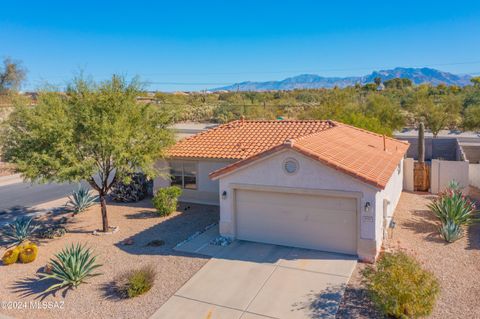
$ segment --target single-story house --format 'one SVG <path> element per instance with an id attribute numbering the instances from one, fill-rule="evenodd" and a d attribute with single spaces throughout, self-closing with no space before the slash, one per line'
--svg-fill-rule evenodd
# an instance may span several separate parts
<path id="1" fill-rule="evenodd" d="M 407 143 L 334 121 L 307 120 L 303 121 L 254 121 L 238 120 L 211 129 L 180 141 L 169 150 L 169 164 L 172 180 L 158 179 L 155 184 L 156 188 L 171 184 L 183 187 L 182 201 L 220 205 L 219 229 L 222 235 L 240 239 L 356 255 L 362 260 L 373 261 L 378 254 L 387 228 L 402 191 L 403 175 L 403 160 L 408 147 Z"/>

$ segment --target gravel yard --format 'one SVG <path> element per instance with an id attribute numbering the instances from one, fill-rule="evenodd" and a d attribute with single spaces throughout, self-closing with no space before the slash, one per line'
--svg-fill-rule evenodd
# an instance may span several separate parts
<path id="1" fill-rule="evenodd" d="M 111 226 L 120 226 L 120 231 L 112 235 L 100 236 L 92 236 L 92 231 L 101 227 L 100 209 L 97 205 L 71 219 L 66 228 L 70 231 L 64 237 L 41 242 L 39 246 L 39 254 L 37 260 L 30 264 L 16 264 L 8 266 L 0 266 L 0 300 L 28 302 L 33 301 L 50 301 L 57 302 L 64 301 L 64 309 L 40 310 L 31 309 L 17 310 L 6 310 L 0 309 L 0 313 L 17 318 L 148 318 L 175 292 L 209 260 L 205 257 L 180 253 L 172 249 L 175 245 L 206 226 L 218 221 L 218 208 L 210 206 L 190 205 L 186 211 L 182 206 L 179 211 L 166 218 L 156 217 L 149 199 L 133 204 L 109 204 L 108 209 Z M 36 272 L 41 270 L 51 257 L 67 245 L 77 242 L 87 244 L 98 256 L 99 263 L 103 264 L 101 276 L 94 277 L 86 284 L 82 284 L 75 290 L 62 291 L 44 296 L 39 294 L 53 282 L 49 281 L 41 282 L 36 281 Z M 112 292 L 111 281 L 119 274 L 146 264 L 152 264 L 158 272 L 155 284 L 149 292 L 142 296 L 127 300 L 118 299 Z M 157 248 L 146 245 L 153 240 L 163 240 L 166 244 Z M 126 238 L 133 241 L 133 245 L 123 245 Z M 5 252 L 2 247 L 0 253 Z"/>
<path id="2" fill-rule="evenodd" d="M 396 209 L 394 217 L 397 224 L 396 228 L 390 232 L 385 244 L 388 249 L 403 249 L 414 255 L 423 265 L 427 269 L 433 272 L 438 279 L 441 286 L 441 293 L 430 318 L 480 318 L 480 225 L 471 226 L 463 238 L 452 244 L 446 244 L 437 233 L 438 223 L 427 207 L 432 195 L 415 194 L 404 192 Z M 358 264 L 349 284 L 337 318 L 381 318 L 369 301 L 361 281 L 360 269 L 366 265 Z M 480 194 L 477 190 L 473 190 L 470 195 L 475 199 L 480 200 Z"/>

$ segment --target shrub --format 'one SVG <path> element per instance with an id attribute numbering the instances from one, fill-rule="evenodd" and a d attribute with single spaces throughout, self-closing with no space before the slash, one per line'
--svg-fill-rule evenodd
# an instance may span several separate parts
<path id="1" fill-rule="evenodd" d="M 89 248 L 87 248 L 79 244 L 73 244 L 69 247 L 65 248 L 59 253 L 55 255 L 56 258 L 50 260 L 51 267 L 51 273 L 44 273 L 42 278 L 40 280 L 52 278 L 60 281 L 60 283 L 51 286 L 44 291 L 47 292 L 65 287 L 76 287 L 80 284 L 85 282 L 86 279 L 95 276 L 100 275 L 100 273 L 92 273 L 95 269 L 102 266 L 96 263 L 96 256 L 93 256 Z"/>
<path id="2" fill-rule="evenodd" d="M 367 287 L 372 300 L 377 307 L 386 315 L 398 318 L 417 318 L 421 316 L 429 315 L 433 309 L 436 298 L 439 292 L 439 284 L 433 274 L 422 269 L 418 262 L 413 258 L 402 252 L 396 253 L 386 253 L 381 256 L 377 263 L 376 269 L 372 267 L 366 269 L 363 273 Z"/>
<path id="3" fill-rule="evenodd" d="M 38 227 L 32 223 L 33 217 L 17 217 L 14 222 L 8 224 L 5 229 L 2 235 L 13 245 L 17 245 L 31 238 L 33 234 Z"/>
<path id="4" fill-rule="evenodd" d="M 61 237 L 65 235 L 67 231 L 65 227 L 59 225 L 55 225 L 55 226 L 42 229 L 39 233 L 38 236 L 39 238 L 48 239 L 53 239 L 59 237 Z"/>
<path id="5" fill-rule="evenodd" d="M 119 181 L 115 182 L 111 189 L 110 196 L 113 200 L 121 202 L 136 202 L 141 200 L 145 198 L 151 191 L 151 187 L 152 181 L 148 179 L 146 175 L 142 173 L 134 173 L 130 174 L 128 182 Z"/>
<path id="6" fill-rule="evenodd" d="M 2 258 L 2 261 L 4 265 L 8 265 L 13 264 L 17 262 L 20 251 L 21 250 L 17 247 L 14 248 L 9 250 L 8 250 L 5 252 Z"/>
<path id="7" fill-rule="evenodd" d="M 90 190 L 87 187 L 80 184 L 77 190 L 74 190 L 69 198 L 66 206 L 71 208 L 74 214 L 81 213 L 94 204 L 98 197 L 90 194 Z"/>
<path id="8" fill-rule="evenodd" d="M 156 275 L 155 269 L 150 265 L 138 269 L 126 272 L 122 274 L 116 278 L 115 283 L 116 289 L 120 296 L 124 298 L 132 298 L 143 294 L 149 291 L 152 287 L 154 283 Z"/>
<path id="9" fill-rule="evenodd" d="M 38 252 L 38 248 L 35 244 L 31 243 L 27 243 L 18 247 L 20 251 L 18 258 L 21 263 L 28 263 L 32 262 L 36 259 Z"/>
<path id="10" fill-rule="evenodd" d="M 153 199 L 153 204 L 157 211 L 160 216 L 168 216 L 176 210 L 178 201 L 178 197 L 181 195 L 182 191 L 179 187 L 175 186 L 171 186 L 164 188 L 160 188 L 156 193 Z"/>

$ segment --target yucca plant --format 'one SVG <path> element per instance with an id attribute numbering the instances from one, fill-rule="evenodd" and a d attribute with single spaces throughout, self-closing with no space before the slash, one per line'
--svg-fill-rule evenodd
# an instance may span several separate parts
<path id="1" fill-rule="evenodd" d="M 447 243 L 452 243 L 457 240 L 463 236 L 463 232 L 461 226 L 450 221 L 446 222 L 448 223 L 442 224 L 442 225 L 439 230 L 441 235 L 445 241 L 449 242 Z"/>
<path id="2" fill-rule="evenodd" d="M 33 224 L 33 217 L 22 216 L 24 217 L 17 217 L 14 222 L 7 224 L 3 232 L 3 237 L 11 244 L 9 246 L 18 245 L 25 241 L 30 239 L 33 235 L 38 226 Z"/>
<path id="3" fill-rule="evenodd" d="M 42 278 L 39 280 L 51 279 L 55 279 L 61 282 L 48 287 L 44 292 L 47 292 L 65 287 L 70 287 L 75 288 L 82 283 L 84 283 L 86 279 L 95 276 L 100 275 L 100 273 L 94 273 L 94 269 L 101 267 L 101 265 L 96 263 L 96 256 L 94 256 L 89 248 L 79 244 L 72 244 L 71 246 L 65 248 L 53 258 L 50 260 L 51 268 L 51 273 L 46 273 L 42 274 Z"/>
<path id="4" fill-rule="evenodd" d="M 94 204 L 98 197 L 90 194 L 90 190 L 87 187 L 80 184 L 77 190 L 73 191 L 71 196 L 69 196 L 69 200 L 67 206 L 71 208 L 74 214 L 81 213 Z"/>

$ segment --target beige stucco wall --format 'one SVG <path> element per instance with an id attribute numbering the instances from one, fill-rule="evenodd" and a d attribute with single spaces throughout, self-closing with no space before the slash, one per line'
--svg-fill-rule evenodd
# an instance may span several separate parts
<path id="1" fill-rule="evenodd" d="M 185 159 L 184 161 L 194 162 L 197 166 L 197 189 L 195 190 L 184 189 L 182 195 L 179 200 L 185 202 L 197 203 L 202 204 L 219 205 L 219 182 L 210 179 L 208 175 L 212 172 L 228 165 L 232 162 L 230 161 L 222 161 L 202 159 L 203 160 L 191 160 Z M 163 177 L 159 177 L 154 180 L 154 191 L 162 187 L 170 186 L 170 181 L 168 177 L 164 176 Z M 155 165 L 167 174 L 169 172 L 168 163 L 167 161 L 160 161 Z"/>
<path id="2" fill-rule="evenodd" d="M 469 164 L 469 185 L 479 188 L 480 188 L 480 164 Z"/>
<path id="3" fill-rule="evenodd" d="M 408 166 L 404 164 L 404 160 L 402 160 L 397 169 L 390 178 L 385 188 L 376 194 L 376 226 L 380 231 L 376 232 L 376 236 L 377 249 L 379 249 L 384 238 L 386 237 L 389 223 L 393 217 L 395 210 L 401 196 L 404 182 L 404 175 L 405 177 L 404 169 Z"/>
<path id="4" fill-rule="evenodd" d="M 405 158 L 403 162 L 403 173 L 404 177 L 403 178 L 404 180 L 403 184 L 404 190 L 409 191 L 414 191 L 414 162 L 415 162 L 413 158 Z"/>
<path id="5" fill-rule="evenodd" d="M 431 193 L 436 194 L 442 191 L 447 187 L 448 183 L 452 180 L 456 180 L 460 185 L 463 189 L 464 192 L 468 192 L 469 180 L 469 161 L 452 161 L 438 160 L 434 159 L 436 160 L 432 160 L 431 167 Z"/>
<path id="6" fill-rule="evenodd" d="M 402 189 L 403 173 L 395 175 L 383 193 L 373 186 L 364 183 L 348 175 L 321 164 L 292 150 L 285 150 L 245 166 L 220 178 L 220 193 L 227 191 L 227 197 L 220 200 L 221 215 L 220 220 L 220 231 L 222 235 L 235 237 L 234 198 L 235 184 L 249 185 L 260 185 L 276 187 L 288 187 L 300 189 L 308 189 L 325 190 L 349 193 L 360 193 L 361 195 L 358 199 L 358 208 L 357 215 L 360 231 L 358 231 L 357 250 L 358 256 L 362 259 L 371 261 L 377 256 L 383 237 L 383 199 L 389 197 L 392 202 L 390 210 L 394 210 Z M 299 171 L 291 176 L 283 171 L 283 163 L 287 157 L 294 157 L 299 163 Z M 366 212 L 365 207 L 366 202 L 370 202 L 370 209 Z M 383 194 L 377 196 L 378 192 Z"/>

